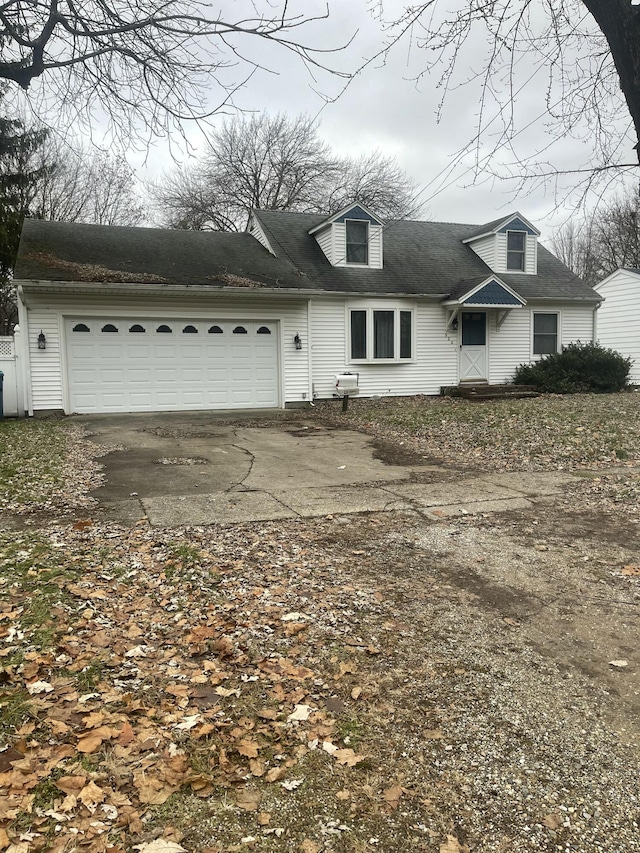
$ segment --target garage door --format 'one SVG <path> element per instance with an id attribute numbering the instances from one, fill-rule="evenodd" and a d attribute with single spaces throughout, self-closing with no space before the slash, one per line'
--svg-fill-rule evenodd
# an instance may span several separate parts
<path id="1" fill-rule="evenodd" d="M 279 403 L 277 322 L 216 321 L 189 322 L 172 319 L 152 320 L 141 318 L 68 319 L 66 323 L 67 359 L 71 411 L 77 413 L 198 410 L 233 408 L 276 407 Z"/>

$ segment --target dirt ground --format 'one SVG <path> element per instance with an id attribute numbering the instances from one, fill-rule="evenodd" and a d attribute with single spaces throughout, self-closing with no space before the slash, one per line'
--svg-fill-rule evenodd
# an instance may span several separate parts
<path id="1" fill-rule="evenodd" d="M 561 496 L 534 499 L 532 509 L 429 519 L 415 510 L 161 530 L 102 522 L 89 504 L 51 526 L 44 515 L 23 516 L 5 542 L 6 562 L 27 559 L 30 532 L 45 538 L 47 559 L 82 568 L 71 581 L 61 581 L 52 634 L 56 652 L 35 656 L 31 628 L 22 624 L 29 677 L 47 686 L 11 744 L 19 760 L 6 774 L 19 802 L 18 769 L 37 775 L 49 798 L 2 823 L 10 853 L 50 850 L 150 851 L 301 853 L 518 853 L 623 853 L 640 852 L 640 797 L 637 770 L 640 751 L 640 521 L 637 468 L 630 464 L 594 472 L 586 470 Z M 412 464 L 420 450 L 377 435 L 371 439 L 377 458 L 389 464 Z M 78 780 L 78 802 L 66 809 L 55 787 L 59 777 Z M 438 480 L 456 480 L 469 468 L 440 461 Z M 5 665 L 20 635 L 7 623 Z M 78 759 L 77 749 L 97 732 L 104 740 Z M 19 685 L 23 669 L 5 666 L 5 683 Z M 14 592 L 8 618 L 18 614 L 27 594 Z M 81 438 L 77 453 L 85 458 L 92 445 Z M 25 573 L 37 579 L 38 564 Z"/>

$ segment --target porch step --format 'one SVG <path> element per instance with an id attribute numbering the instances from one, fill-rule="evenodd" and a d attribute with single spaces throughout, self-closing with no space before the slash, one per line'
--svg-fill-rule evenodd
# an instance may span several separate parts
<path id="1" fill-rule="evenodd" d="M 537 397 L 539 393 L 533 386 L 508 384 L 502 384 L 490 385 L 486 383 L 462 383 L 455 386 L 441 386 L 441 396 L 458 397 L 476 401 L 509 398 L 513 399 Z"/>

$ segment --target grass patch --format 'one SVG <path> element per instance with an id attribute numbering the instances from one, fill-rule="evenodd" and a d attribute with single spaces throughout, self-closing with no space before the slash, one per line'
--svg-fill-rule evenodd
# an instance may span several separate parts
<path id="1" fill-rule="evenodd" d="M 32 509 L 46 502 L 64 481 L 64 465 L 68 438 L 63 425 L 58 421 L 24 420 L 14 421 L 0 421 L 0 509 L 7 507 L 20 511 Z"/>
<path id="2" fill-rule="evenodd" d="M 354 401 L 346 414 L 338 413 L 335 406 L 319 407 L 320 417 L 327 417 L 344 425 L 354 425 L 385 439 L 405 441 L 425 457 L 457 465 L 473 466 L 496 470 L 553 470 L 640 461 L 640 394 L 624 392 L 610 395 L 580 394 L 569 397 L 551 396 L 520 400 L 506 399 L 480 403 L 460 399 L 420 397 Z"/>

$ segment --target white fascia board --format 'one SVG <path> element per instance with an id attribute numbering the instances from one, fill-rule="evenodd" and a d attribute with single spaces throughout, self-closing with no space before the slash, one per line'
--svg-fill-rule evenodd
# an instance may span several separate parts
<path id="1" fill-rule="evenodd" d="M 497 282 L 502 288 L 519 301 L 522 305 L 526 305 L 526 300 L 522 297 L 513 289 L 505 283 L 496 275 L 490 275 L 483 282 L 477 285 L 472 288 L 457 300 L 461 304 L 467 299 L 471 297 L 478 292 L 492 281 Z M 509 306 L 513 308 L 517 306 Z"/>
<path id="2" fill-rule="evenodd" d="M 599 287 L 607 285 L 613 280 L 622 275 L 628 274 L 629 275 L 636 275 L 640 276 L 640 269 L 628 268 L 619 268 L 609 275 L 598 284 L 593 287 L 597 291 Z"/>
<path id="3" fill-rule="evenodd" d="M 308 231 L 309 236 L 324 228 L 334 223 L 333 222 L 346 214 L 355 207 L 359 207 L 375 220 L 381 227 L 385 227 L 385 222 L 376 214 L 369 210 L 367 206 L 357 201 L 354 201 L 341 210 L 335 213 Z"/>
<path id="4" fill-rule="evenodd" d="M 535 226 L 525 217 L 517 211 L 516 212 L 506 217 L 491 230 L 473 236 L 469 238 L 466 238 L 461 241 L 463 244 L 472 243 L 476 241 L 496 234 L 513 220 L 517 218 L 519 219 L 539 237 L 541 234 L 540 230 Z"/>

